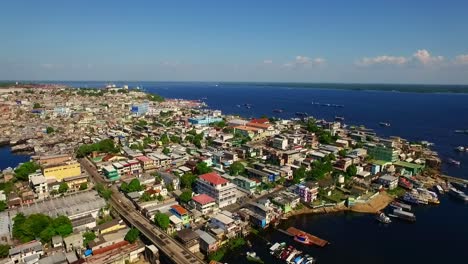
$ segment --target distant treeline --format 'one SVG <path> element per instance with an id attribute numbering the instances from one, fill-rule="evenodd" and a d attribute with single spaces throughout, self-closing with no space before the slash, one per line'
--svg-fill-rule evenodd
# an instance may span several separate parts
<path id="1" fill-rule="evenodd" d="M 377 91 L 388 91 L 403 92 L 426 93 L 468 93 L 468 85 L 442 85 L 420 84 L 363 84 L 327 83 L 285 83 L 277 82 L 273 83 L 265 82 L 226 82 L 221 85 L 248 85 L 270 87 L 282 87 L 299 88 L 322 89 L 339 89 L 343 90 L 370 91 L 368 90 Z"/>

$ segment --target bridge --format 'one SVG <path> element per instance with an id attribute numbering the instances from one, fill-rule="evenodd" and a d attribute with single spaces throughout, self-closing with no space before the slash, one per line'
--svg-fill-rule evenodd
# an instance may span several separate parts
<path id="1" fill-rule="evenodd" d="M 140 212 L 136 210 L 133 204 L 113 186 L 112 189 L 113 192 L 109 202 L 112 207 L 120 216 L 134 227 L 136 228 L 147 238 L 165 255 L 175 264 L 204 264 L 205 262 L 186 248 L 173 238 L 150 222 L 147 218 L 140 214 Z M 80 159 L 80 163 L 85 170 L 92 176 L 95 182 L 103 184 L 109 183 L 100 175 L 92 164 L 86 159 Z"/>
<path id="2" fill-rule="evenodd" d="M 457 183 L 468 184 L 468 179 L 464 179 L 462 178 L 456 177 L 445 175 L 440 175 L 440 177 L 448 181 L 449 182 L 453 182 Z"/>

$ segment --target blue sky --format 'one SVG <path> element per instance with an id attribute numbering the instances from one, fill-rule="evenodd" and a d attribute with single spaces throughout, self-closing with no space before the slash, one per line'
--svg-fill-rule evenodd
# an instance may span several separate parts
<path id="1" fill-rule="evenodd" d="M 395 0 L 379 1 L 320 0 L 288 1 L 273 0 L 199 1 L 102 1 L 51 1 L 47 0 L 35 1 L 1 1 L 0 32 L 2 37 L 0 49 L 0 79 L 69 80 L 163 80 L 186 81 L 194 80 L 233 81 L 360 82 L 395 83 L 468 83 L 468 1 Z"/>

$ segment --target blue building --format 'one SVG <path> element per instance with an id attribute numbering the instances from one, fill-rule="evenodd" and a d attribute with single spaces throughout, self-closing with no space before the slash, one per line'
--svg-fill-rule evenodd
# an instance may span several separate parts
<path id="1" fill-rule="evenodd" d="M 148 112 L 149 104 L 147 103 L 141 103 L 143 104 L 136 105 L 132 105 L 131 111 L 134 115 L 138 116 L 142 116 L 146 114 Z"/>
<path id="2" fill-rule="evenodd" d="M 219 117 L 203 116 L 205 117 L 199 117 L 189 118 L 188 120 L 191 124 L 196 125 L 209 125 L 209 124 L 218 122 L 223 121 L 223 119 Z"/>

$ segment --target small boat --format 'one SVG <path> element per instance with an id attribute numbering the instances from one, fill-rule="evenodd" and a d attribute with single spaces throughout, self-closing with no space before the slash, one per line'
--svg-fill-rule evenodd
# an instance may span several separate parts
<path id="1" fill-rule="evenodd" d="M 410 205 L 403 203 L 395 201 L 390 204 L 391 206 L 391 207 L 395 208 L 399 208 L 409 211 L 411 211 L 412 208 L 411 205 Z"/>
<path id="2" fill-rule="evenodd" d="M 335 121 L 344 121 L 345 118 L 341 116 L 335 116 Z"/>
<path id="3" fill-rule="evenodd" d="M 254 262 L 263 263 L 263 262 L 260 258 L 260 257 L 256 255 L 256 252 L 247 252 L 246 254 L 247 260 Z"/>
<path id="4" fill-rule="evenodd" d="M 463 201 L 468 202 L 468 195 L 467 195 L 463 192 L 452 187 L 451 189 L 450 187 L 450 194 L 459 199 Z"/>
<path id="5" fill-rule="evenodd" d="M 454 149 L 459 152 L 463 152 L 468 151 L 468 150 L 464 149 L 466 148 L 462 146 L 459 146 Z"/>
<path id="6" fill-rule="evenodd" d="M 383 213 L 382 212 L 380 213 L 376 216 L 376 220 L 382 223 L 387 224 L 391 223 L 391 219 Z"/>
<path id="7" fill-rule="evenodd" d="M 447 163 L 458 166 L 462 163 L 459 161 L 455 160 L 451 158 L 450 157 L 447 161 L 449 162 Z"/>
<path id="8" fill-rule="evenodd" d="M 403 188 L 409 190 L 413 189 L 413 184 L 407 179 L 403 177 L 400 177 L 399 180 L 398 185 Z"/>
<path id="9" fill-rule="evenodd" d="M 410 212 L 404 211 L 401 209 L 394 209 L 392 214 L 390 216 L 396 217 L 401 219 L 413 222 L 417 221 L 416 220 L 416 218 L 414 214 Z"/>
<path id="10" fill-rule="evenodd" d="M 299 117 L 306 117 L 309 115 L 307 113 L 303 112 L 296 112 L 295 115 Z"/>
<path id="11" fill-rule="evenodd" d="M 278 113 L 283 113 L 284 110 L 282 109 L 274 109 L 273 112 Z"/>
<path id="12" fill-rule="evenodd" d="M 242 106 L 238 104 L 239 105 L 235 105 L 240 108 Z"/>
<path id="13" fill-rule="evenodd" d="M 444 192 L 443 188 L 439 185 L 437 185 L 435 186 L 436 190 L 440 193 L 438 194 L 443 194 Z"/>
<path id="14" fill-rule="evenodd" d="M 312 245 L 313 243 L 308 239 L 307 235 L 304 234 L 306 233 L 299 233 L 294 236 L 294 240 L 297 242 L 307 245 Z"/>
<path id="15" fill-rule="evenodd" d="M 302 263 L 306 264 L 312 264 L 316 263 L 316 259 L 311 256 L 307 254 L 303 257 L 305 258 L 305 262 Z"/>
<path id="16" fill-rule="evenodd" d="M 391 126 L 391 124 L 387 122 L 380 122 L 379 124 L 380 126 L 389 127 Z"/>

